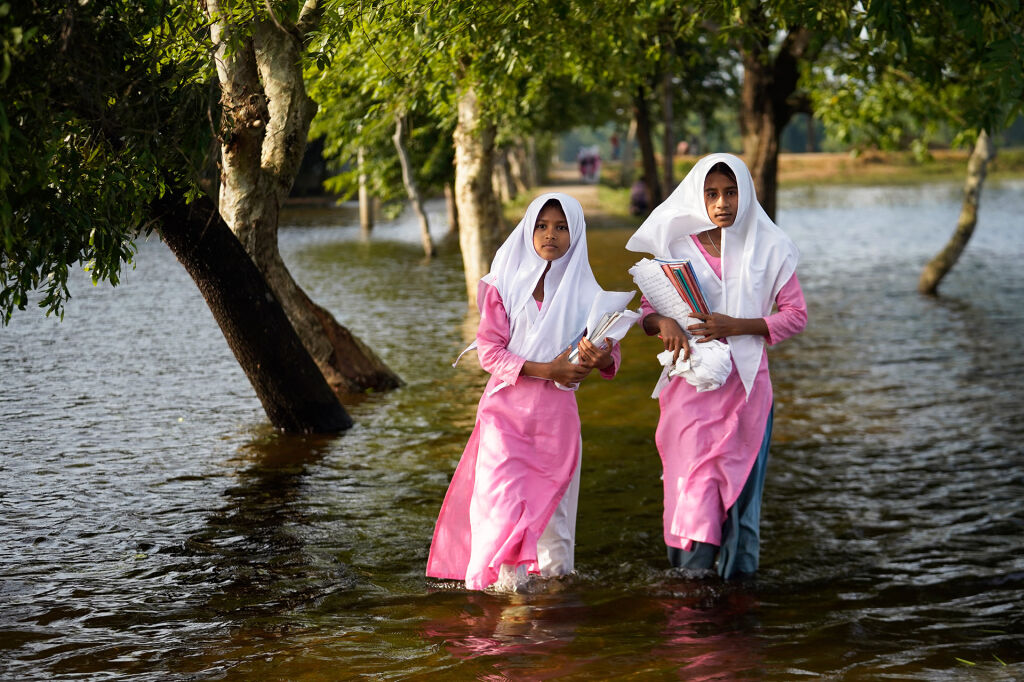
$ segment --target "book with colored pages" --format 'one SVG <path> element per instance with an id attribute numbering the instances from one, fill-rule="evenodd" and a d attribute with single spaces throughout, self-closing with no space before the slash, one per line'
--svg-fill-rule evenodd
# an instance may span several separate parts
<path id="1" fill-rule="evenodd" d="M 707 314 L 711 313 L 691 263 L 688 259 L 670 260 L 657 259 L 664 273 L 683 300 L 687 303 L 691 310 Z"/>

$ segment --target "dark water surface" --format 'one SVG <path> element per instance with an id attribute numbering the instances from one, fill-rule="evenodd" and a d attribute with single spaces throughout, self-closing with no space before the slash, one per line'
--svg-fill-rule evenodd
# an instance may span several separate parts
<path id="1" fill-rule="evenodd" d="M 1012 680 L 1024 673 L 1024 183 L 986 187 L 979 229 L 937 300 L 914 293 L 920 265 L 947 240 L 959 211 L 958 187 L 834 188 L 783 193 L 779 220 L 803 250 L 800 273 L 812 316 L 808 331 L 770 351 L 776 394 L 776 427 L 763 510 L 762 572 L 751 585 L 729 585 L 667 572 L 661 540 L 659 464 L 653 440 L 658 405 L 647 397 L 656 378 L 656 344 L 634 331 L 624 345 L 624 365 L 614 383 L 589 378 L 579 395 L 585 449 L 575 576 L 526 595 L 471 593 L 426 581 L 423 571 L 434 519 L 472 423 L 485 375 L 471 362 L 449 367 L 475 328 L 465 313 L 460 262 L 450 246 L 434 263 L 423 263 L 412 224 L 381 225 L 370 243 L 360 243 L 350 209 L 292 211 L 280 236 L 285 258 L 308 292 L 373 347 L 408 381 L 404 389 L 350 407 L 358 426 L 337 438 L 287 437 L 274 433 L 194 285 L 160 242 L 142 243 L 135 268 L 115 290 L 78 277 L 63 324 L 26 310 L 0 331 L 0 671 L 2 679 L 521 679 Z M 589 235 L 595 269 L 605 288 L 632 288 L 625 270 L 638 257 L 621 250 L 633 225 Z"/>

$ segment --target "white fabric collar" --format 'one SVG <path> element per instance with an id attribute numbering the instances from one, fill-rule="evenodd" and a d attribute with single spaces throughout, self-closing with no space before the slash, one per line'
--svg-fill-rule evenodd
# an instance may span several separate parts
<path id="1" fill-rule="evenodd" d="M 658 258 L 689 258 L 693 264 L 711 309 L 738 318 L 755 318 L 769 315 L 778 292 L 795 272 L 799 254 L 793 242 L 767 215 L 756 199 L 752 177 L 744 162 L 732 154 L 716 153 L 701 158 L 669 197 L 656 208 L 632 236 L 626 246 L 627 250 L 649 253 Z M 725 162 L 736 174 L 739 197 L 736 218 L 732 226 L 722 229 L 722 279 L 715 276 L 691 238 L 695 234 L 715 227 L 708 216 L 704 200 L 704 183 L 709 169 L 719 162 Z M 729 337 L 729 348 L 748 397 L 760 363 L 765 337 L 745 335 Z"/>
<path id="2" fill-rule="evenodd" d="M 517 355 L 534 362 L 549 362 L 576 341 L 584 331 L 592 302 L 601 291 L 589 263 L 583 210 L 577 199 L 562 193 L 545 193 L 531 201 L 523 218 L 496 253 L 489 274 L 482 279 L 497 288 L 509 317 L 511 334 L 508 349 Z M 533 244 L 533 231 L 541 209 L 551 198 L 559 201 L 566 216 L 570 232 L 570 247 L 562 257 L 552 262 L 544 283 L 544 301 L 538 312 L 532 293 L 548 262 L 538 255 Z"/>

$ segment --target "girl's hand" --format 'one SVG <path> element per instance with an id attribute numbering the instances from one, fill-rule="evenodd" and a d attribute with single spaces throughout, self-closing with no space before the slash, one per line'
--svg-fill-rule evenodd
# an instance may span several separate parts
<path id="1" fill-rule="evenodd" d="M 602 370 L 608 367 L 613 363 L 613 359 L 610 350 L 612 343 L 608 338 L 604 340 L 605 344 L 608 349 L 603 349 L 595 345 L 586 338 L 582 338 L 579 344 L 579 361 L 580 365 L 592 369 Z"/>
<path id="2" fill-rule="evenodd" d="M 576 384 L 583 380 L 589 373 L 591 368 L 587 367 L 582 364 L 573 364 L 568 360 L 568 356 L 571 351 L 571 347 L 565 350 L 551 362 L 548 365 L 548 378 L 565 386 Z"/>
<path id="3" fill-rule="evenodd" d="M 703 343 L 718 339 L 723 339 L 729 336 L 750 335 L 756 335 L 769 336 L 767 324 L 763 318 L 735 318 L 716 312 L 709 315 L 697 312 L 693 312 L 691 317 L 701 320 L 701 322 L 688 326 L 688 330 L 698 338 L 697 343 Z"/>
<path id="4" fill-rule="evenodd" d="M 663 340 L 665 350 L 673 351 L 673 363 L 675 363 L 681 355 L 684 360 L 688 359 L 690 354 L 690 349 L 687 335 L 674 319 L 664 315 L 659 321 L 659 330 L 658 337 Z"/>

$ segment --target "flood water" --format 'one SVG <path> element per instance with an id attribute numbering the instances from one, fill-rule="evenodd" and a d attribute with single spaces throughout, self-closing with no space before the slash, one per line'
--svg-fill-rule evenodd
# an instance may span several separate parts
<path id="1" fill-rule="evenodd" d="M 435 262 L 423 262 L 411 223 L 381 224 L 369 243 L 360 242 L 352 208 L 291 210 L 280 233 L 283 254 L 300 284 L 405 377 L 406 387 L 350 406 L 358 425 L 340 437 L 285 437 L 272 429 L 192 281 L 159 241 L 141 243 L 135 268 L 116 289 L 77 277 L 63 323 L 30 308 L 0 330 L 0 679 L 276 680 L 559 679 L 873 680 L 1024 679 L 1024 182 L 986 186 L 977 233 L 936 300 L 915 292 L 920 267 L 950 236 L 960 207 L 957 185 L 783 191 L 779 221 L 803 250 L 799 271 L 811 313 L 808 330 L 769 352 L 775 388 L 775 430 L 762 513 L 762 570 L 751 584 L 727 584 L 668 571 L 661 541 L 661 484 L 653 438 L 658 405 L 648 397 L 658 373 L 655 343 L 634 330 L 624 343 L 621 373 L 612 383 L 588 378 L 580 393 L 584 454 L 575 575 L 526 595 L 475 593 L 428 581 L 423 575 L 434 519 L 469 432 L 486 375 L 472 362 L 449 365 L 475 329 L 465 310 L 459 259 L 450 245 Z M 606 289 L 632 288 L 625 269 L 640 256 L 622 250 L 634 224 L 589 233 L 594 269 Z"/>

